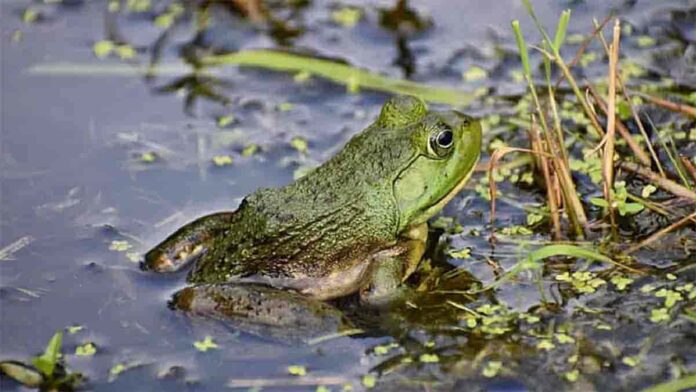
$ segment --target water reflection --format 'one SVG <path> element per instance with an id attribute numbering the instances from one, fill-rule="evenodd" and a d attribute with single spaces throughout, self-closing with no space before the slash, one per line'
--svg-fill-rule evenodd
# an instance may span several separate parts
<path id="1" fill-rule="evenodd" d="M 397 58 L 394 60 L 394 64 L 402 69 L 405 78 L 410 78 L 416 71 L 416 60 L 409 45 L 410 40 L 429 29 L 433 23 L 431 19 L 422 16 L 413 8 L 409 7 L 409 0 L 397 0 L 393 8 L 384 8 L 379 10 L 380 21 L 380 25 L 384 28 L 391 31 L 396 37 Z"/>

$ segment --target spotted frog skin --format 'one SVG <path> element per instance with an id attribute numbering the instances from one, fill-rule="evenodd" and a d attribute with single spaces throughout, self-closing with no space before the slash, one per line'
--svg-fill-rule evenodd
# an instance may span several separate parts
<path id="1" fill-rule="evenodd" d="M 410 96 L 398 96 L 386 102 L 375 122 L 351 139 L 338 154 L 300 179 L 284 187 L 258 190 L 245 198 L 235 212 L 220 212 L 200 218 L 184 226 L 145 255 L 143 269 L 159 272 L 173 272 L 193 263 L 187 279 L 191 286 L 175 296 L 182 307 L 190 310 L 206 300 L 226 301 L 214 293 L 229 292 L 228 286 L 254 284 L 281 290 L 289 290 L 317 300 L 327 300 L 357 293 L 367 302 L 389 298 L 416 268 L 423 254 L 427 235 L 427 221 L 460 191 L 472 173 L 479 158 L 481 145 L 481 127 L 479 121 L 456 111 L 429 111 L 421 100 Z"/>

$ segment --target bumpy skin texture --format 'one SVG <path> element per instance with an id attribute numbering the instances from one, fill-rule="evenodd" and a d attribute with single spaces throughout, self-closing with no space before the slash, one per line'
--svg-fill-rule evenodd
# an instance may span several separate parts
<path id="1" fill-rule="evenodd" d="M 479 156 L 481 133 L 479 122 L 457 112 L 428 112 L 423 102 L 413 97 L 396 97 L 386 103 L 377 121 L 352 139 L 339 154 L 294 183 L 275 189 L 261 189 L 245 198 L 236 212 L 217 214 L 202 218 L 181 229 L 146 255 L 145 268 L 164 271 L 177 269 L 173 260 L 185 261 L 201 255 L 188 277 L 189 282 L 197 284 L 216 284 L 246 280 L 295 289 L 320 299 L 332 298 L 352 293 L 369 284 L 379 260 L 394 256 L 414 260 L 412 243 L 417 243 L 408 233 L 421 226 L 458 191 L 471 173 Z M 453 142 L 448 149 L 433 151 L 434 138 L 448 131 Z M 412 268 L 398 267 L 412 273 Z M 415 246 L 421 254 L 423 246 Z M 379 276 L 394 275 L 382 272 Z"/>
<path id="2" fill-rule="evenodd" d="M 262 189 L 244 199 L 229 230 L 211 244 L 212 249 L 197 265 L 190 277 L 191 282 L 212 282 L 228 280 L 225 275 L 261 274 L 274 277 L 316 277 L 324 273 L 352 267 L 351 258 L 364 259 L 366 255 L 394 243 L 397 237 L 399 216 L 392 191 L 392 184 L 400 171 L 412 157 L 409 139 L 404 137 L 402 129 L 380 128 L 373 126 L 350 141 L 344 150 L 325 164 L 298 181 L 280 189 Z"/>

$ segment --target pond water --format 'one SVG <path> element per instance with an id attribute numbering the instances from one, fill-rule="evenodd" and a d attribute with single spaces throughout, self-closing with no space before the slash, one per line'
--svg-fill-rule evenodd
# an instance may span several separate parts
<path id="1" fill-rule="evenodd" d="M 353 135 L 372 122 L 387 94 L 365 91 L 350 95 L 343 87 L 315 78 L 300 84 L 289 74 L 226 66 L 194 78 L 189 61 L 202 53 L 261 48 L 293 48 L 392 76 L 469 91 L 487 86 L 489 96 L 520 96 L 526 88 L 510 74 L 518 65 L 509 20 L 520 19 L 530 43 L 539 37 L 519 0 L 417 1 L 408 5 L 418 18 L 396 31 L 379 20 L 397 2 L 272 2 L 271 11 L 284 23 L 255 25 L 222 5 L 211 8 L 207 27 L 197 26 L 190 12 L 202 2 L 187 3 L 182 20 L 166 32 L 152 21 L 167 10 L 170 2 L 138 1 L 109 2 L 72 0 L 37 2 L 6 0 L 0 4 L 2 106 L 0 144 L 0 249 L 14 243 L 22 246 L 0 262 L 0 351 L 3 359 L 25 360 L 41 352 L 54 331 L 77 325 L 84 329 L 65 335 L 63 351 L 68 368 L 89 377 L 88 390 L 220 390 L 224 387 L 311 390 L 323 385 L 337 391 L 350 384 L 356 391 L 365 388 L 364 375 L 376 375 L 378 388 L 408 390 L 622 390 L 640 388 L 696 370 L 696 323 L 676 318 L 670 326 L 648 322 L 650 313 L 639 283 L 667 284 L 662 272 L 675 272 L 677 285 L 694 281 L 694 263 L 694 239 L 656 252 L 644 251 L 639 259 L 659 272 L 638 278 L 627 294 L 603 288 L 596 293 L 577 296 L 547 284 L 545 303 L 555 303 L 556 314 L 540 313 L 545 327 L 517 326 L 499 335 L 456 333 L 451 327 L 462 322 L 444 302 L 508 304 L 510 312 L 525 313 L 540 306 L 540 294 L 534 284 L 511 284 L 480 298 L 448 297 L 405 315 L 398 328 L 375 328 L 357 336 L 339 337 L 311 345 L 289 345 L 174 312 L 165 306 L 171 294 L 185 285 L 183 276 L 156 277 L 139 270 L 137 257 L 187 221 L 212 211 L 234 209 L 242 198 L 259 187 L 277 187 L 292 181 L 294 175 L 329 158 Z M 590 32 L 592 18 L 602 19 L 613 10 L 641 36 L 667 37 L 679 33 L 691 52 L 665 66 L 638 45 L 626 43 L 624 55 L 689 89 L 694 89 L 695 2 L 694 1 L 533 1 L 542 22 L 552 28 L 563 8 L 573 9 L 569 34 Z M 477 193 L 473 182 L 443 211 L 463 229 L 442 234 L 439 247 L 472 248 L 470 259 L 433 255 L 450 268 L 464 266 L 476 279 L 489 283 L 495 276 L 487 258 L 509 269 L 535 242 L 550 238 L 541 232 L 523 241 L 504 241 L 494 250 L 488 242 L 489 203 Z M 527 215 L 518 203 L 539 203 L 539 193 L 507 186 L 515 201 L 499 205 L 499 225 L 522 225 Z M 94 54 L 94 43 L 105 39 L 128 44 L 136 52 L 99 59 Z M 333 22 L 332 13 L 349 5 L 363 10 L 363 17 L 353 28 Z M 503 103 L 480 98 L 466 111 L 479 115 L 510 112 Z M 570 335 L 579 343 L 538 350 L 544 332 Z M 577 382 L 565 379 L 573 353 L 586 362 Z M 489 70 L 489 78 L 465 82 L 461 74 L 473 65 Z M 211 335 L 219 348 L 202 352 L 193 345 Z M 76 356 L 76 346 L 94 342 L 96 355 Z M 502 362 L 503 369 L 493 378 L 480 373 L 493 362 Z M 289 365 L 305 366 L 309 374 L 299 377 L 287 374 Z M 156 57 L 159 71 L 150 77 L 140 72 Z M 290 142 L 298 137 L 307 142 L 308 152 L 299 152 Z M 2 390 L 23 390 L 5 377 L 0 380 Z M 228 166 L 213 163 L 221 155 L 233 158 Z M 640 366 L 626 365 L 626 358 L 639 357 Z M 255 154 L 242 153 L 251 144 L 260 146 Z M 118 363 L 127 369 L 116 375 L 110 373 Z M 605 72 L 599 67 L 587 70 L 589 75 Z M 487 133 L 487 143 L 500 133 Z"/>

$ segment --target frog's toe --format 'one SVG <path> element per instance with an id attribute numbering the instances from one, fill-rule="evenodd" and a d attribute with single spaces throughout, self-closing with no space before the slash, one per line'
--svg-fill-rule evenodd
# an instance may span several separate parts
<path id="1" fill-rule="evenodd" d="M 228 227 L 234 216 L 234 212 L 219 212 L 199 218 L 181 228 L 147 253 L 141 264 L 141 269 L 156 272 L 176 272 L 187 266 L 201 256 L 210 245 L 210 243 Z"/>

